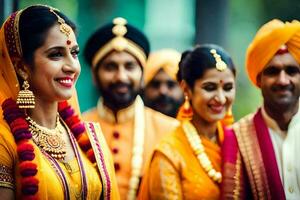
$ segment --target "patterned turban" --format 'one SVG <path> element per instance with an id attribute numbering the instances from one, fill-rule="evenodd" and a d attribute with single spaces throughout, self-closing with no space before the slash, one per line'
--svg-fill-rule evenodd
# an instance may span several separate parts
<path id="1" fill-rule="evenodd" d="M 182 55 L 178 52 L 172 49 L 163 49 L 158 51 L 151 53 L 147 61 L 147 63 L 145 69 L 144 76 L 145 84 L 147 85 L 154 77 L 160 69 L 162 69 L 174 80 L 176 80 L 176 75 L 178 71 L 179 67 L 178 66 L 181 56 Z"/>
<path id="2" fill-rule="evenodd" d="M 111 22 L 99 28 L 92 34 L 88 40 L 84 50 L 84 55 L 87 62 L 94 70 L 98 65 L 107 55 L 113 51 L 117 51 L 120 52 L 125 51 L 129 53 L 135 57 L 140 63 L 143 68 L 145 64 L 150 50 L 150 45 L 148 39 L 145 34 L 135 27 L 127 23 L 126 19 L 118 17 Z"/>
<path id="3" fill-rule="evenodd" d="M 296 20 L 289 22 L 284 23 L 278 19 L 274 19 L 261 27 L 250 44 L 247 50 L 246 57 L 246 66 L 248 75 L 253 84 L 257 86 L 256 80 L 257 76 L 264 68 L 280 48 L 282 45 L 286 45 L 289 51 L 299 64 L 300 62 L 300 22 Z"/>

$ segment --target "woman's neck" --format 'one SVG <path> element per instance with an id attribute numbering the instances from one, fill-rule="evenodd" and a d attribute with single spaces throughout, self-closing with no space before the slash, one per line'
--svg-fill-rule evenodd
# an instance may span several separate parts
<path id="1" fill-rule="evenodd" d="M 35 99 L 35 108 L 33 109 L 29 109 L 27 112 L 27 113 L 36 123 L 40 125 L 48 128 L 51 129 L 55 128 L 56 124 L 58 105 L 58 103 L 56 102 L 50 102 L 42 101 L 38 99 Z"/>
<path id="2" fill-rule="evenodd" d="M 217 134 L 217 122 L 208 122 L 203 119 L 198 115 L 194 115 L 192 122 L 195 127 L 196 128 L 199 135 L 203 135 L 210 139 L 214 139 Z"/>

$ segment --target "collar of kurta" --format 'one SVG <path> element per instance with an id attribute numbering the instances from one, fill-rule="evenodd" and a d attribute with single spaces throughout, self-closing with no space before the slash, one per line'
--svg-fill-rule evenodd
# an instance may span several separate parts
<path id="1" fill-rule="evenodd" d="M 274 131 L 276 133 L 280 135 L 280 137 L 285 138 L 287 132 L 280 129 L 280 128 L 274 119 L 272 118 L 267 114 L 265 109 L 263 105 L 261 110 L 263 118 L 268 127 Z"/>
<path id="2" fill-rule="evenodd" d="M 263 119 L 264 119 L 266 124 L 267 124 L 267 127 L 271 128 L 275 133 L 279 134 L 281 138 L 286 138 L 288 131 L 284 131 L 280 129 L 280 128 L 274 119 L 269 116 L 266 112 L 264 106 L 262 106 L 262 110 L 261 108 Z M 297 113 L 294 115 L 289 124 L 288 129 L 292 129 L 296 124 L 300 123 L 300 109 L 298 109 Z"/>
<path id="3" fill-rule="evenodd" d="M 112 110 L 106 106 L 104 105 L 102 96 L 98 100 L 97 107 L 97 111 L 100 117 L 106 121 L 113 124 L 120 123 L 124 123 L 134 119 L 134 108 L 138 98 L 136 98 L 135 102 L 131 105 L 125 108 L 118 111 L 116 117 L 114 114 Z"/>

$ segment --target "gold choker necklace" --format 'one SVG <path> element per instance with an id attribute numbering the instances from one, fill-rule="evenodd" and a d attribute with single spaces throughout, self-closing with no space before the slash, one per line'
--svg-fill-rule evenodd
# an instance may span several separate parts
<path id="1" fill-rule="evenodd" d="M 28 121 L 29 125 L 29 129 L 31 132 L 33 137 L 32 138 L 36 145 L 46 152 L 51 156 L 56 159 L 64 159 L 66 155 L 66 144 L 64 140 L 62 138 L 64 131 L 66 130 L 62 123 L 61 123 L 59 115 L 57 115 L 56 124 L 55 128 L 53 129 L 49 129 L 38 124 L 30 117 L 28 115 L 26 119 Z"/>

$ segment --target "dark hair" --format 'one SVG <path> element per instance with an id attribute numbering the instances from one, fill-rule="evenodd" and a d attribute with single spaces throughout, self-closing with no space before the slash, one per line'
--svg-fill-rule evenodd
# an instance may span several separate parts
<path id="1" fill-rule="evenodd" d="M 58 23 L 58 19 L 54 14 L 50 12 L 50 7 L 41 5 L 35 5 L 27 8 L 22 12 L 20 17 L 19 24 L 19 32 L 24 62 L 31 65 L 33 62 L 33 56 L 36 49 L 43 45 L 46 39 L 48 31 L 55 23 Z M 76 27 L 74 23 L 68 18 L 63 14 L 57 10 L 55 10 L 56 14 L 66 21 L 64 22 L 72 28 L 75 33 Z"/>
<path id="2" fill-rule="evenodd" d="M 222 60 L 226 63 L 228 68 L 231 70 L 235 77 L 236 73 L 235 67 L 231 58 L 229 55 L 224 49 L 217 45 L 213 44 L 205 44 L 203 45 L 197 45 L 194 49 L 183 52 L 181 58 L 179 65 L 179 69 L 177 75 L 177 79 L 180 83 L 183 80 L 185 80 L 189 86 L 189 87 L 193 88 L 194 86 L 195 81 L 203 76 L 206 70 L 211 69 L 216 67 L 216 61 L 212 54 L 210 52 L 211 49 L 215 49 L 218 55 L 219 54 L 220 55 Z"/>

